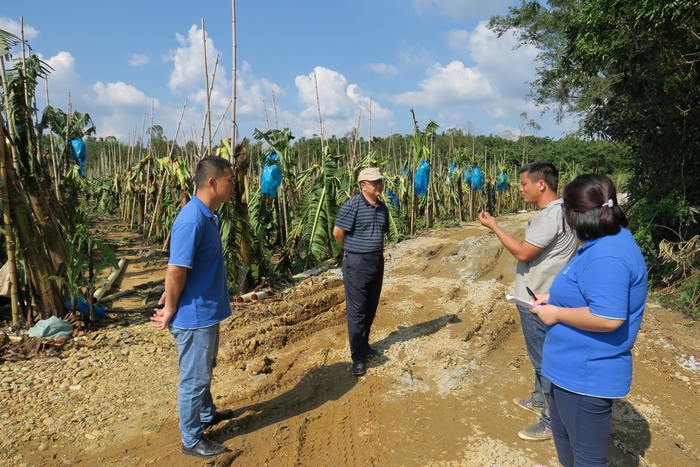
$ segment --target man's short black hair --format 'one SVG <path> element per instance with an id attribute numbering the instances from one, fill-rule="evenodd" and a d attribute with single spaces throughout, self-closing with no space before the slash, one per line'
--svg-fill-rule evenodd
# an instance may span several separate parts
<path id="1" fill-rule="evenodd" d="M 201 159 L 196 166 L 194 180 L 197 188 L 202 188 L 206 183 L 209 178 L 219 179 L 224 175 L 224 171 L 226 168 L 233 170 L 233 166 L 229 160 L 223 157 L 217 156 L 206 156 Z"/>
<path id="2" fill-rule="evenodd" d="M 545 161 L 535 161 L 525 165 L 519 169 L 518 173 L 521 174 L 525 173 L 528 178 L 533 182 L 536 182 L 540 180 L 544 180 L 548 187 L 555 193 L 557 193 L 559 180 L 558 170 L 556 168 L 552 163 Z"/>

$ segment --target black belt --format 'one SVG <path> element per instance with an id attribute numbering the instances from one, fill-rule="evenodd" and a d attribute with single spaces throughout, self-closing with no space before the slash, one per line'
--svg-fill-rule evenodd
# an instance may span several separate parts
<path id="1" fill-rule="evenodd" d="M 351 255 L 370 256 L 379 256 L 383 255 L 383 250 L 377 250 L 379 251 L 375 251 L 363 253 L 358 253 L 346 251 L 345 254 L 348 255 L 353 254 Z"/>

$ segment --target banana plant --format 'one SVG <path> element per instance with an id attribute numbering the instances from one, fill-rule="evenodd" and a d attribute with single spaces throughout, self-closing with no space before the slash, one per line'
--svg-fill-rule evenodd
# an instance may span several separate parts
<path id="1" fill-rule="evenodd" d="M 297 272 L 319 265 L 324 258 L 331 256 L 339 256 L 341 251 L 332 234 L 334 226 L 341 204 L 347 200 L 347 195 L 341 188 L 341 175 L 337 166 L 337 161 L 341 156 L 330 156 L 326 147 L 324 151 L 324 160 L 323 167 L 315 164 L 300 175 L 300 181 L 297 185 L 297 191 L 308 193 L 301 202 L 301 217 L 293 224 L 288 241 L 288 248 L 295 258 L 292 262 L 292 271 Z"/>
<path id="2" fill-rule="evenodd" d="M 401 206 L 399 201 L 399 197 L 394 194 L 397 192 L 396 182 L 392 178 L 388 177 L 385 180 L 385 189 L 381 196 L 382 202 L 387 206 L 389 215 L 389 231 L 387 235 L 387 243 L 394 244 L 399 242 L 405 238 L 404 232 L 405 224 L 405 212 L 401 210 Z M 391 197 L 388 190 L 391 190 L 395 197 Z"/>
<path id="3" fill-rule="evenodd" d="M 62 163 L 69 167 L 74 157 L 74 150 L 70 141 L 92 135 L 96 133 L 96 127 L 89 114 L 85 114 L 75 111 L 71 112 L 70 116 L 60 109 L 50 106 L 46 106 L 43 111 L 42 116 L 38 128 L 41 133 L 48 128 L 57 135 L 64 144 L 63 159 Z"/>
<path id="4" fill-rule="evenodd" d="M 279 155 L 282 174 L 281 192 L 282 194 L 281 204 L 282 208 L 281 219 L 281 230 L 284 236 L 283 241 L 285 241 L 289 231 L 289 220 L 294 218 L 300 201 L 300 192 L 293 189 L 297 177 L 295 171 L 297 160 L 291 148 L 291 143 L 295 138 L 288 127 L 281 130 L 273 129 L 263 132 L 257 129 L 254 130 L 254 139 L 257 141 L 264 141 Z"/>
<path id="5" fill-rule="evenodd" d="M 92 313 L 92 294 L 96 286 L 108 280 L 103 277 L 98 278 L 106 267 L 111 266 L 118 269 L 118 262 L 114 251 L 108 246 L 99 240 L 95 239 L 89 232 L 88 226 L 84 224 L 77 227 L 71 235 L 66 228 L 62 227 L 68 239 L 66 246 L 67 252 L 65 275 L 61 276 L 52 276 L 48 278 L 62 283 L 65 287 L 69 296 L 71 311 L 77 311 L 78 297 L 86 296 L 91 305 L 90 321 L 94 320 Z M 95 268 L 92 263 L 92 253 L 95 247 L 102 253 L 102 259 Z"/>
<path id="6" fill-rule="evenodd" d="M 248 207 L 250 218 L 250 228 L 253 239 L 253 277 L 259 282 L 275 274 L 275 269 L 272 264 L 272 255 L 277 245 L 278 227 L 277 211 L 275 208 L 273 199 L 263 195 L 259 188 L 251 197 Z"/>
<path id="7" fill-rule="evenodd" d="M 429 143 L 436 134 L 439 125 L 431 119 L 422 132 L 415 117 L 415 112 L 411 109 L 414 122 L 413 130 L 413 134 L 410 141 L 411 155 L 409 162 L 409 172 L 415 175 L 417 167 L 423 159 L 428 160 L 430 155 Z M 415 235 L 416 225 L 416 220 L 418 209 L 418 198 L 415 194 L 415 183 L 411 182 L 412 187 L 411 200 L 411 210 L 409 218 L 410 222 L 409 229 L 411 235 Z M 430 219 L 426 219 L 426 225 L 430 224 Z M 426 195 L 426 203 L 428 197 Z"/>

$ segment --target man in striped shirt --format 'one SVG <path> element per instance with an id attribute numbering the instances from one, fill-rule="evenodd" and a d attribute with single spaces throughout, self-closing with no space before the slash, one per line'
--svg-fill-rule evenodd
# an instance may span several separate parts
<path id="1" fill-rule="evenodd" d="M 355 196 L 342 205 L 334 227 L 333 234 L 337 242 L 344 250 L 344 256 L 342 268 L 344 281 L 350 350 L 353 363 L 352 368 L 353 375 L 360 376 L 365 373 L 367 356 L 379 354 L 369 346 L 369 336 L 372 323 L 375 317 L 383 282 L 384 264 L 383 250 L 384 246 L 384 236 L 388 231 L 389 223 L 388 208 L 378 199 L 384 188 L 384 178 L 377 168 L 368 168 L 361 171 L 358 177 L 361 193 Z"/>

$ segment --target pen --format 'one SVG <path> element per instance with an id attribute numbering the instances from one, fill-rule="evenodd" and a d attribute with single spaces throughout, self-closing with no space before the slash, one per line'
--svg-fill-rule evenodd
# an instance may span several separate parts
<path id="1" fill-rule="evenodd" d="M 530 288 L 526 286 L 526 290 L 528 293 L 532 298 L 532 299 L 537 300 L 537 298 L 536 296 Z"/>

